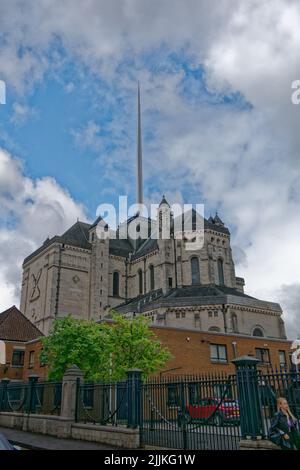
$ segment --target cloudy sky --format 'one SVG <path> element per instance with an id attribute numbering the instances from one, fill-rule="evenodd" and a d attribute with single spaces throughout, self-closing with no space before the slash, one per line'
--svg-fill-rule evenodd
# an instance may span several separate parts
<path id="1" fill-rule="evenodd" d="M 217 209 L 231 231 L 237 274 L 245 277 L 247 293 L 282 304 L 290 338 L 300 335 L 300 160 L 300 107 L 291 103 L 291 82 L 300 78 L 300 3 L 296 0 L 136 0 L 0 0 L 0 79 L 5 81 L 7 89 L 6 105 L 0 105 L 0 310 L 19 303 L 21 260 L 49 236 L 61 233 L 77 219 L 93 220 L 99 203 L 116 201 L 117 194 L 127 194 L 131 203 L 135 196 L 135 140 L 137 79 L 141 84 L 142 93 L 145 194 L 148 201 L 157 202 L 163 192 L 171 202 L 204 203 L 207 217 Z"/>

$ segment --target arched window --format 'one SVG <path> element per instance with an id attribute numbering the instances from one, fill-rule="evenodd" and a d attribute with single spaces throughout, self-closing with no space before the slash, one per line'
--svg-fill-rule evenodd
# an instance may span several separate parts
<path id="1" fill-rule="evenodd" d="M 263 337 L 264 335 L 264 334 L 261 328 L 257 327 L 255 327 L 253 331 L 252 335 L 258 337 Z"/>
<path id="2" fill-rule="evenodd" d="M 199 284 L 200 284 L 200 273 L 199 264 L 199 260 L 197 257 L 193 257 L 191 260 L 191 269 L 192 281 L 192 285 Z"/>
<path id="3" fill-rule="evenodd" d="M 113 275 L 113 296 L 115 297 L 119 297 L 119 274 L 118 272 L 114 272 Z"/>
<path id="4" fill-rule="evenodd" d="M 143 294 L 143 274 L 141 269 L 139 269 L 138 274 L 139 289 L 139 293 L 140 295 Z"/>
<path id="5" fill-rule="evenodd" d="M 151 291 L 155 289 L 155 283 L 154 270 L 154 266 L 152 265 L 151 264 L 149 268 L 150 282 L 150 289 Z"/>
<path id="6" fill-rule="evenodd" d="M 219 285 L 223 285 L 225 284 L 224 281 L 224 276 L 223 261 L 222 259 L 218 259 L 218 271 Z"/>

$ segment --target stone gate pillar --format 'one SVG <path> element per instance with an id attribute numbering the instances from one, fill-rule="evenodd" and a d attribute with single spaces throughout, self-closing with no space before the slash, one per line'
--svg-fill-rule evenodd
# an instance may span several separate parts
<path id="1" fill-rule="evenodd" d="M 75 365 L 74 365 L 66 371 L 63 377 L 62 389 L 61 412 L 61 417 L 63 417 L 75 421 L 76 403 L 77 381 L 78 379 L 81 383 L 83 380 L 83 372 Z"/>

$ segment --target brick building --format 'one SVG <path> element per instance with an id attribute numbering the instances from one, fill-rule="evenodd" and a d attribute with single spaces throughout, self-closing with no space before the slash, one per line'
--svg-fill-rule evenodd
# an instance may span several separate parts
<path id="1" fill-rule="evenodd" d="M 169 361 L 164 370 L 160 374 L 172 375 L 210 373 L 221 372 L 233 373 L 235 368 L 231 361 L 237 357 L 245 355 L 252 355 L 258 358 L 261 362 L 259 366 L 260 369 L 266 369 L 271 363 L 273 368 L 289 367 L 291 363 L 291 341 L 283 339 L 273 339 L 234 334 L 230 334 L 195 331 L 195 329 L 185 329 L 174 327 L 154 326 L 153 331 L 163 345 L 167 347 L 173 356 Z"/>
<path id="2" fill-rule="evenodd" d="M 40 366 L 38 350 L 41 349 L 41 343 L 39 339 L 43 336 L 41 332 L 14 306 L 0 314 L 0 379 L 7 378 L 13 381 L 18 381 L 26 379 L 30 374 L 37 373 L 41 377 L 45 377 L 45 367 Z"/>
<path id="3" fill-rule="evenodd" d="M 151 326 L 153 332 L 163 345 L 168 348 L 172 355 L 161 374 L 173 375 L 209 373 L 223 371 L 229 373 L 234 372 L 234 367 L 231 361 L 238 356 L 247 355 L 253 355 L 261 360 L 260 368 L 265 368 L 272 363 L 272 367 L 290 366 L 291 341 L 283 339 L 274 339 L 234 334 L 227 334 L 215 332 L 196 331 L 193 329 L 163 326 Z M 0 379 L 5 378 L 15 381 L 27 380 L 29 375 L 36 374 L 42 379 L 47 379 L 47 368 L 41 364 L 39 356 L 42 349 L 42 344 L 40 340 L 42 334 L 15 306 L 0 314 Z"/>

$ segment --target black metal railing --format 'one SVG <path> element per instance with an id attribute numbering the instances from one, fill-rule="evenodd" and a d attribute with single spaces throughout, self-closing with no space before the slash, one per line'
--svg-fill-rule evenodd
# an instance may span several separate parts
<path id="1" fill-rule="evenodd" d="M 80 422 L 98 424 L 104 425 L 108 424 L 116 426 L 119 425 L 127 425 L 128 411 L 128 394 L 127 381 L 122 382 L 102 383 L 89 383 L 77 384 L 76 411 L 75 422 Z"/>
<path id="2" fill-rule="evenodd" d="M 288 402 L 292 412 L 299 422 L 300 418 L 300 372 L 294 369 L 290 370 L 269 368 L 269 370 L 265 373 L 259 372 L 258 385 L 260 394 L 262 414 L 264 429 L 264 436 L 267 437 L 271 422 L 271 420 L 277 411 L 277 399 L 281 397 L 286 399 Z"/>
<path id="3" fill-rule="evenodd" d="M 60 415 L 61 408 L 62 386 L 62 382 L 39 382 L 35 381 L 23 382 L 11 382 L 3 380 L 0 385 L 0 411 L 5 412 L 16 412 L 32 414 L 57 415 Z"/>
<path id="4" fill-rule="evenodd" d="M 142 419 L 141 436 L 143 444 L 178 449 L 212 450 L 219 449 L 237 449 L 240 441 L 240 418 L 235 375 L 218 374 L 212 375 L 168 377 L 149 380 L 142 385 Z"/>

